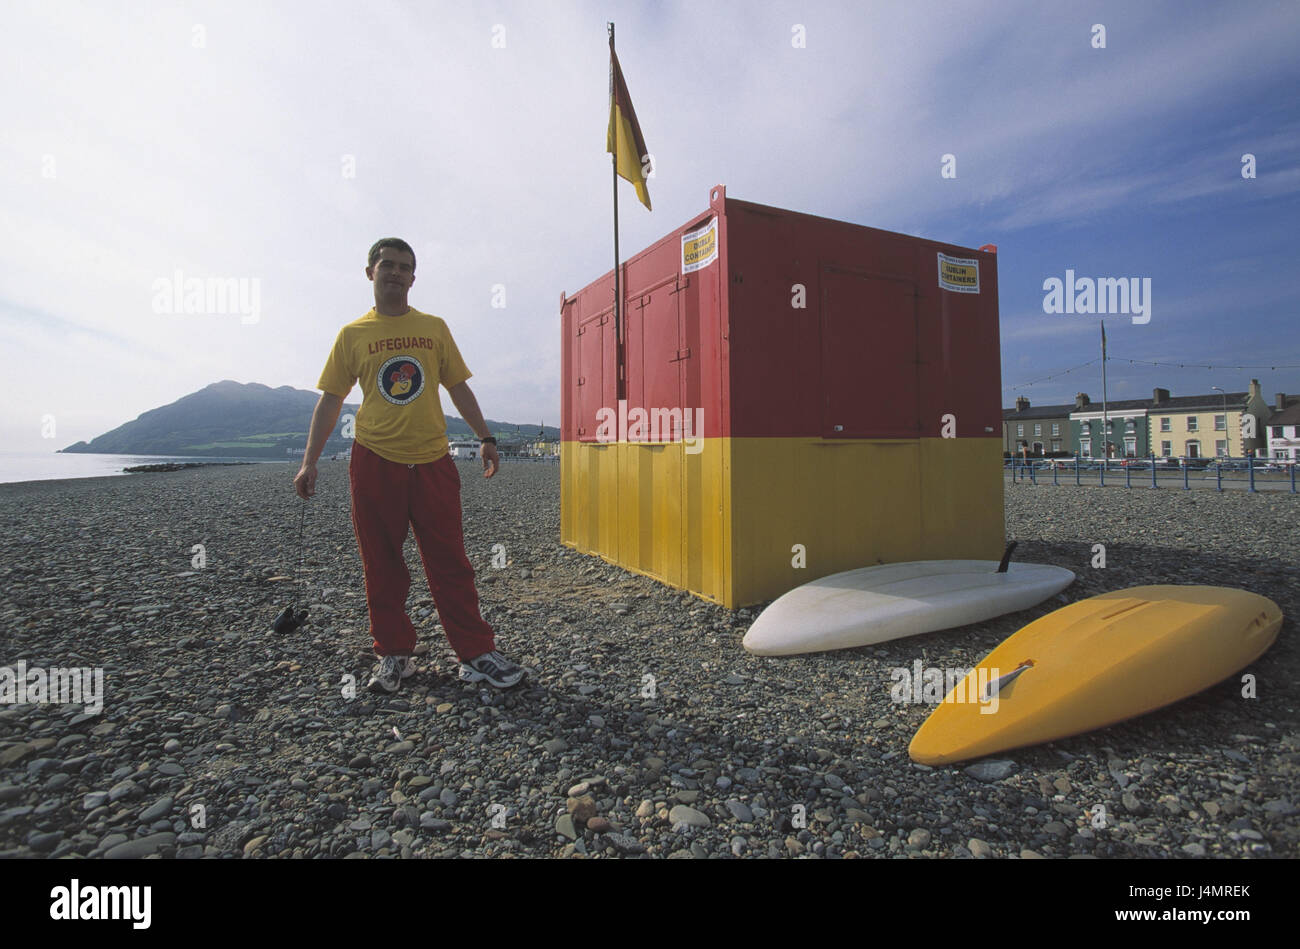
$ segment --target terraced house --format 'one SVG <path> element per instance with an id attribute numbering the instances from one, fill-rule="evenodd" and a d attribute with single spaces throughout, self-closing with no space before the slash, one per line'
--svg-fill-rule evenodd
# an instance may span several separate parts
<path id="1" fill-rule="evenodd" d="M 1159 457 L 1238 457 L 1262 451 L 1265 445 L 1264 425 L 1271 411 L 1262 396 L 1258 380 L 1252 380 L 1248 392 L 1230 392 L 1218 391 L 1200 395 L 1171 397 L 1168 389 L 1155 389 L 1147 415 L 1150 427 L 1150 437 L 1153 453 Z M 1255 438 L 1243 439 L 1242 417 L 1246 414 L 1254 417 Z"/>
<path id="2" fill-rule="evenodd" d="M 1003 453 L 1019 455 L 1022 442 L 1027 444 L 1031 455 L 1041 456 L 1050 453 L 1073 452 L 1073 445 L 1070 441 L 1069 414 L 1074 407 L 1068 404 L 1032 407 L 1028 398 L 1018 397 L 1015 409 L 1003 409 Z"/>
<path id="3" fill-rule="evenodd" d="M 1102 404 L 1091 403 L 1086 394 L 1080 393 L 1076 398 L 1077 409 L 1070 414 L 1071 442 L 1080 456 L 1087 458 L 1146 457 L 1149 451 L 1147 416 L 1150 400 L 1131 400 L 1111 401 L 1103 408 Z M 1107 428 L 1103 437 L 1103 424 Z"/>
<path id="4" fill-rule="evenodd" d="M 1267 423 L 1267 457 L 1276 461 L 1295 463 L 1300 460 L 1300 397 L 1294 396 L 1288 397 L 1283 393 L 1277 393 L 1273 412 Z"/>
<path id="5" fill-rule="evenodd" d="M 1003 430 L 1004 452 L 1018 454 L 1022 442 L 1027 442 L 1031 456 L 1063 451 L 1086 458 L 1203 457 L 1242 457 L 1250 453 L 1285 460 L 1300 460 L 1300 398 L 1278 394 L 1275 409 L 1264 401 L 1258 380 L 1251 380 L 1250 389 L 1244 392 L 1215 391 L 1207 394 L 1173 397 L 1168 389 L 1155 388 L 1151 399 L 1110 401 L 1105 407 L 1091 401 L 1086 393 L 1077 393 L 1074 405 L 1032 407 L 1027 398 L 1019 398 L 1015 409 L 1004 409 Z M 1252 416 L 1255 438 L 1243 438 L 1243 417 Z"/>

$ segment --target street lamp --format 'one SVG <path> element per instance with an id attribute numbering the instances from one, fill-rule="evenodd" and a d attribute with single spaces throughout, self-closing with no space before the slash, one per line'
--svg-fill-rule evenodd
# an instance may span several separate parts
<path id="1" fill-rule="evenodd" d="M 1217 386 L 1211 386 L 1211 388 L 1220 392 L 1223 398 L 1225 425 L 1225 457 L 1231 458 L 1230 447 L 1230 443 L 1229 426 L 1226 401 L 1226 394 L 1225 390 Z"/>

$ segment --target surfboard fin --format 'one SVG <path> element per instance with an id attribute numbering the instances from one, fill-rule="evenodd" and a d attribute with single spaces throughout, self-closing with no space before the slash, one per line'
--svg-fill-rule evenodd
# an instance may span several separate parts
<path id="1" fill-rule="evenodd" d="M 1028 669 L 1034 666 L 1033 660 L 1025 660 L 1012 671 L 988 683 L 981 701 L 989 701 L 993 695 L 999 693 L 1001 689 L 1012 682 Z"/>
<path id="2" fill-rule="evenodd" d="M 1017 541 L 1011 541 L 1006 548 L 996 572 L 1000 573 L 1004 573 L 1008 572 L 1009 564 L 1012 554 L 1018 543 Z"/>

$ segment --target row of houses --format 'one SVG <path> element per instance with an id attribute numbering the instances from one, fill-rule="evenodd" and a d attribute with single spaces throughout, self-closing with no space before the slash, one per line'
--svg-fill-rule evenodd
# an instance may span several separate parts
<path id="1" fill-rule="evenodd" d="M 1272 405 L 1263 398 L 1258 380 L 1252 380 L 1248 392 L 1215 391 L 1208 394 L 1173 397 L 1168 389 L 1155 388 L 1151 399 L 1112 401 L 1103 406 L 1092 402 L 1086 393 L 1079 393 L 1072 404 L 1033 407 L 1026 397 L 1017 398 L 1015 408 L 1003 410 L 1004 454 L 1019 454 L 1026 449 L 1030 455 L 1079 455 L 1083 457 L 1160 457 L 1257 456 L 1285 462 L 1300 461 L 1300 397 L 1277 393 Z"/>

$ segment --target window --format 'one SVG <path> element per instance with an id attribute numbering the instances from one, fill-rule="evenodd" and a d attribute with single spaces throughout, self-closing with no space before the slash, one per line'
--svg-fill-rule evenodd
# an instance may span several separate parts
<path id="1" fill-rule="evenodd" d="M 1136 437 L 1126 437 L 1124 440 L 1125 457 L 1136 457 Z"/>
<path id="2" fill-rule="evenodd" d="M 1125 419 L 1125 431 L 1130 433 L 1136 431 L 1135 418 L 1130 417 Z"/>
<path id="3" fill-rule="evenodd" d="M 1277 438 L 1283 438 L 1283 426 L 1272 426 L 1272 437 Z"/>
<path id="4" fill-rule="evenodd" d="M 1189 415 L 1187 418 L 1187 432 L 1193 432 L 1198 431 L 1198 417 L 1194 415 Z"/>
<path id="5" fill-rule="evenodd" d="M 1227 440 L 1216 440 L 1216 456 L 1221 457 L 1227 457 L 1228 453 L 1227 448 Z"/>
<path id="6" fill-rule="evenodd" d="M 1036 423 L 1034 426 L 1034 436 L 1038 437 L 1042 435 L 1042 427 L 1041 423 Z"/>
<path id="7" fill-rule="evenodd" d="M 1222 415 L 1214 415 L 1214 427 L 1216 431 L 1227 431 L 1226 420 L 1226 416 Z"/>
<path id="8" fill-rule="evenodd" d="M 1276 449 L 1274 453 L 1274 458 L 1278 460 L 1290 460 L 1290 451 L 1286 449 Z"/>
<path id="9" fill-rule="evenodd" d="M 1200 450 L 1200 442 L 1197 440 L 1188 440 L 1185 444 L 1185 455 L 1189 458 L 1197 458 L 1201 457 Z"/>
<path id="10" fill-rule="evenodd" d="M 1172 431 L 1172 419 L 1168 416 L 1160 418 L 1160 432 L 1168 432 Z"/>
<path id="11" fill-rule="evenodd" d="M 1088 440 L 1081 440 L 1079 447 L 1079 453 L 1082 458 L 1091 458 L 1091 439 Z"/>
<path id="12" fill-rule="evenodd" d="M 1172 457 L 1172 442 L 1164 439 L 1161 443 L 1161 451 L 1162 457 Z"/>
<path id="13" fill-rule="evenodd" d="M 1024 437 L 1024 424 L 1018 424 L 1016 433 L 1017 437 Z"/>
<path id="14" fill-rule="evenodd" d="M 1091 423 L 1086 421 L 1081 423 L 1081 433 L 1086 436 L 1090 436 L 1091 432 Z"/>
<path id="15" fill-rule="evenodd" d="M 1051 441 L 1051 451 L 1054 453 L 1058 453 L 1062 451 L 1062 439 L 1056 438 Z"/>
<path id="16" fill-rule="evenodd" d="M 1051 434 L 1054 436 L 1060 436 L 1060 423 L 1054 421 L 1051 426 Z"/>

